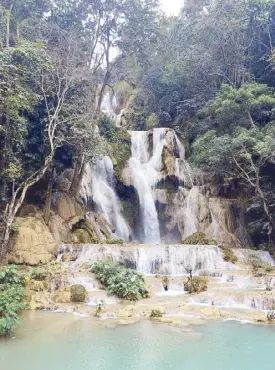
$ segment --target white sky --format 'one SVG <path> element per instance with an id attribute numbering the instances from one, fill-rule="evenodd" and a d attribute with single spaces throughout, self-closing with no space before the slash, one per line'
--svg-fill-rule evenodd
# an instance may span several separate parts
<path id="1" fill-rule="evenodd" d="M 162 8 L 168 16 L 169 15 L 178 15 L 178 14 L 180 10 L 183 6 L 184 2 L 184 0 L 160 0 L 161 4 L 162 4 Z"/>

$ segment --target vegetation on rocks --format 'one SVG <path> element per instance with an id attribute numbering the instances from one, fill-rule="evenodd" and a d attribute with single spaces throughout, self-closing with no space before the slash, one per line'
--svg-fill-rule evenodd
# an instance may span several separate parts
<path id="1" fill-rule="evenodd" d="M 228 262 L 235 264 L 238 260 L 237 256 L 234 253 L 232 249 L 228 246 L 220 246 L 218 247 L 222 250 L 224 259 L 227 263 Z"/>
<path id="2" fill-rule="evenodd" d="M 111 239 L 107 239 L 105 243 L 108 244 L 112 244 L 110 245 L 114 244 L 113 245 L 117 244 L 121 245 L 125 243 L 124 242 L 123 239 L 117 238 L 113 238 Z"/>
<path id="3" fill-rule="evenodd" d="M 92 273 L 94 273 L 96 277 L 107 290 L 108 294 L 115 295 L 119 298 L 132 301 L 136 301 L 143 298 L 147 298 L 149 296 L 149 292 L 146 286 L 145 281 L 143 275 L 131 269 L 126 268 L 119 265 L 115 263 L 107 262 L 100 261 L 93 264 L 90 269 Z"/>
<path id="4" fill-rule="evenodd" d="M 207 277 L 197 276 L 193 276 L 192 278 L 188 278 L 188 279 L 184 284 L 184 288 L 189 294 L 200 293 L 206 291 L 208 287 L 208 279 Z"/>
<path id="5" fill-rule="evenodd" d="M 261 276 L 266 275 L 266 274 L 271 272 L 272 270 L 272 266 L 268 263 L 263 261 L 258 254 L 254 253 L 253 253 L 251 254 L 250 254 L 247 261 L 249 265 L 254 276 Z"/>
<path id="6" fill-rule="evenodd" d="M 0 269 L 0 337 L 10 335 L 14 332 L 20 321 L 18 314 L 21 310 L 25 308 L 26 306 L 22 301 L 25 295 L 25 291 L 24 286 L 25 282 L 23 277 L 18 270 L 17 266 L 10 265 Z"/>
<path id="7" fill-rule="evenodd" d="M 217 243 L 209 240 L 204 233 L 200 232 L 197 232 L 188 237 L 183 241 L 182 240 L 182 244 L 191 245 L 212 245 Z"/>

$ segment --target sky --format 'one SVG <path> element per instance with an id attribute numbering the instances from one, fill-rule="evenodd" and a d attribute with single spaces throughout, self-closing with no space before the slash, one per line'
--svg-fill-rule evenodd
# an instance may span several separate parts
<path id="1" fill-rule="evenodd" d="M 184 0 L 160 0 L 160 1 L 162 5 L 162 9 L 164 10 L 167 15 L 177 15 L 182 7 L 183 7 Z"/>

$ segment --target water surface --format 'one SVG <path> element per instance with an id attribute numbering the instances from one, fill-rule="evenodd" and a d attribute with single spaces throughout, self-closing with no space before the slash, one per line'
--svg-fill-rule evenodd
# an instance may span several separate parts
<path id="1" fill-rule="evenodd" d="M 197 334 L 185 333 L 175 328 L 149 322 L 144 322 L 130 326 L 122 326 L 114 328 L 105 328 L 90 319 L 54 313 L 33 312 L 26 314 L 24 321 L 24 327 L 20 330 L 15 339 L 0 341 L 0 370 L 169 370 L 260 370 L 275 370 L 274 354 L 275 334 L 275 327 L 260 326 L 230 322 L 214 323 L 192 327 Z"/>

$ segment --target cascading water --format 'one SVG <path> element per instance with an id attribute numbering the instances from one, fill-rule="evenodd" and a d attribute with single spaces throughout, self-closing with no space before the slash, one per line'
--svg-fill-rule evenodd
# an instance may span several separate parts
<path id="1" fill-rule="evenodd" d="M 188 275 L 188 270 L 191 266 L 194 274 L 199 274 L 203 271 L 228 270 L 234 270 L 237 268 L 233 265 L 224 261 L 222 253 L 218 247 L 214 246 L 195 246 L 171 245 L 167 246 L 163 245 L 153 246 L 137 246 L 128 248 L 115 246 L 104 246 L 92 245 L 83 247 L 82 251 L 76 261 L 72 263 L 72 266 L 78 266 L 83 264 L 105 259 L 106 254 L 115 262 L 120 262 L 127 266 L 129 266 L 146 275 L 160 275 L 177 276 Z"/>
<path id="2" fill-rule="evenodd" d="M 129 241 L 130 232 L 129 228 L 123 216 L 122 215 L 119 200 L 114 189 L 114 174 L 113 165 L 111 160 L 107 155 L 101 159 L 93 166 L 92 173 L 92 194 L 93 200 L 96 205 L 98 214 L 99 212 L 109 224 L 115 227 L 115 231 L 116 235 L 122 238 L 126 241 Z"/>
<path id="3" fill-rule="evenodd" d="M 139 197 L 140 211 L 141 216 L 140 219 L 142 234 L 140 238 L 143 242 L 158 244 L 160 241 L 160 228 L 157 211 L 155 203 L 156 198 L 155 193 L 156 187 L 160 180 L 165 179 L 165 175 L 162 174 L 163 156 L 164 147 L 169 146 L 169 140 L 171 141 L 174 152 L 177 152 L 178 158 L 174 158 L 174 167 L 173 172 L 179 179 L 192 186 L 192 181 L 190 169 L 185 160 L 185 152 L 184 148 L 173 130 L 169 130 L 165 128 L 153 128 L 152 142 L 153 146 L 152 151 L 150 151 L 150 146 L 151 132 L 141 131 L 131 131 L 132 152 L 132 156 L 129 161 L 129 165 L 132 174 L 133 184 L 137 191 Z"/>
<path id="4" fill-rule="evenodd" d="M 140 221 L 143 234 L 141 238 L 144 243 L 154 243 L 158 244 L 160 241 L 160 236 L 158 216 L 155 204 L 154 195 L 154 187 L 159 177 L 157 172 L 159 161 L 161 157 L 163 137 L 160 135 L 154 137 L 154 150 L 153 155 L 150 159 L 148 139 L 148 133 L 140 131 L 131 131 L 132 151 L 132 157 L 129 161 L 129 165 L 131 169 L 133 178 L 133 183 L 137 191 L 139 198 L 141 217 Z"/>

